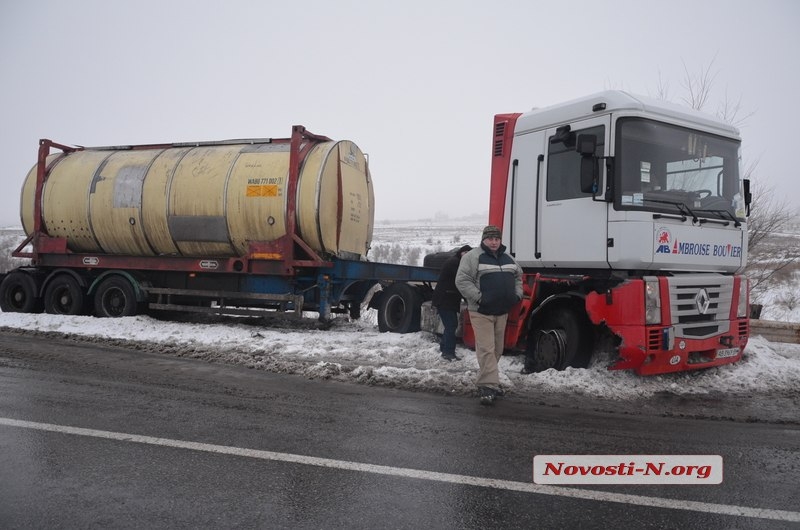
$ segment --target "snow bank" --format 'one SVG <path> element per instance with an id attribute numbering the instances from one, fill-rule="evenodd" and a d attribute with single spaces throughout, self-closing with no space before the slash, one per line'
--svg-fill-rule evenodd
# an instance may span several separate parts
<path id="1" fill-rule="evenodd" d="M 402 388 L 461 394 L 472 394 L 478 366 L 473 352 L 459 346 L 461 361 L 450 363 L 440 359 L 437 338 L 426 331 L 403 335 L 378 332 L 369 314 L 359 321 L 337 320 L 329 330 L 314 329 L 315 323 L 276 324 L 272 327 L 256 326 L 232 319 L 218 323 L 189 323 L 161 321 L 144 315 L 117 319 L 39 314 L 0 313 L 0 327 L 51 332 L 84 337 L 99 341 L 136 341 L 150 344 L 153 351 L 277 372 L 302 374 L 307 377 L 342 380 Z M 522 357 L 506 356 L 500 360 L 501 384 L 517 395 L 540 395 L 552 392 L 586 397 L 629 401 L 666 393 L 677 396 L 719 394 L 742 396 L 757 394 L 800 395 L 800 345 L 771 343 L 758 336 L 752 338 L 741 361 L 732 365 L 692 372 L 642 378 L 628 371 L 607 371 L 610 358 L 596 358 L 588 369 L 551 370 L 538 374 L 522 375 Z"/>

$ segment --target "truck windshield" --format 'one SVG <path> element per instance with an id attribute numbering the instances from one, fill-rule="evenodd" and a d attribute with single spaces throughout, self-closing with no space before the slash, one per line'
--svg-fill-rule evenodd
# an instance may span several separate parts
<path id="1" fill-rule="evenodd" d="M 639 118 L 625 118 L 618 121 L 616 131 L 616 143 L 614 197 L 615 208 L 619 210 L 643 210 L 711 218 L 744 220 L 744 206 L 739 175 L 739 141 L 672 125 Z"/>

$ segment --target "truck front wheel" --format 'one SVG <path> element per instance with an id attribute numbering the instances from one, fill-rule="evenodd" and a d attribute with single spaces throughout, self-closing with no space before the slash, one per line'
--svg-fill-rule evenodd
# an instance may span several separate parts
<path id="1" fill-rule="evenodd" d="M 420 326 L 422 296 L 416 288 L 406 283 L 393 283 L 387 287 L 381 297 L 378 307 L 378 325 L 381 332 L 406 333 L 420 331 Z"/>
<path id="2" fill-rule="evenodd" d="M 525 368 L 525 372 L 540 372 L 551 368 L 562 370 L 568 367 L 584 368 L 588 366 L 592 350 L 592 330 L 585 316 L 576 310 L 566 307 L 556 307 L 544 315 L 540 322 L 531 329 L 527 341 Z"/>
<path id="3" fill-rule="evenodd" d="M 95 311 L 98 317 L 107 317 L 112 318 L 128 316 L 133 316 L 137 314 L 137 302 L 135 292 L 133 287 L 129 281 L 119 276 L 112 276 L 102 281 L 98 287 L 94 296 L 94 305 Z"/>

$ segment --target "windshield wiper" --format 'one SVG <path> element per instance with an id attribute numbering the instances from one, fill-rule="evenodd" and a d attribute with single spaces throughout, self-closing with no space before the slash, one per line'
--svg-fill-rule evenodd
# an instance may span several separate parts
<path id="1" fill-rule="evenodd" d="M 715 213 L 719 214 L 723 217 L 727 215 L 728 218 L 734 222 L 734 226 L 738 228 L 741 226 L 741 223 L 730 211 L 721 209 L 701 209 L 697 212 L 704 212 Z"/>
<path id="2" fill-rule="evenodd" d="M 668 204 L 675 206 L 682 216 L 691 216 L 693 223 L 697 223 L 698 219 L 697 215 L 687 206 L 682 202 L 648 198 L 644 198 L 644 201 L 649 202 L 661 203 Z"/>

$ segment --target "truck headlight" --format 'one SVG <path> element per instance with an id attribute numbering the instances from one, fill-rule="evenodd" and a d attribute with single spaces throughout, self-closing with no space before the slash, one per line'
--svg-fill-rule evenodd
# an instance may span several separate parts
<path id="1" fill-rule="evenodd" d="M 737 318 L 743 318 L 747 316 L 747 308 L 748 304 L 747 301 L 749 289 L 749 279 L 745 277 L 741 277 L 739 284 L 739 295 L 737 311 Z"/>
<path id="2" fill-rule="evenodd" d="M 661 322 L 661 311 L 659 282 L 658 278 L 650 277 L 645 279 L 645 324 L 657 324 Z"/>

